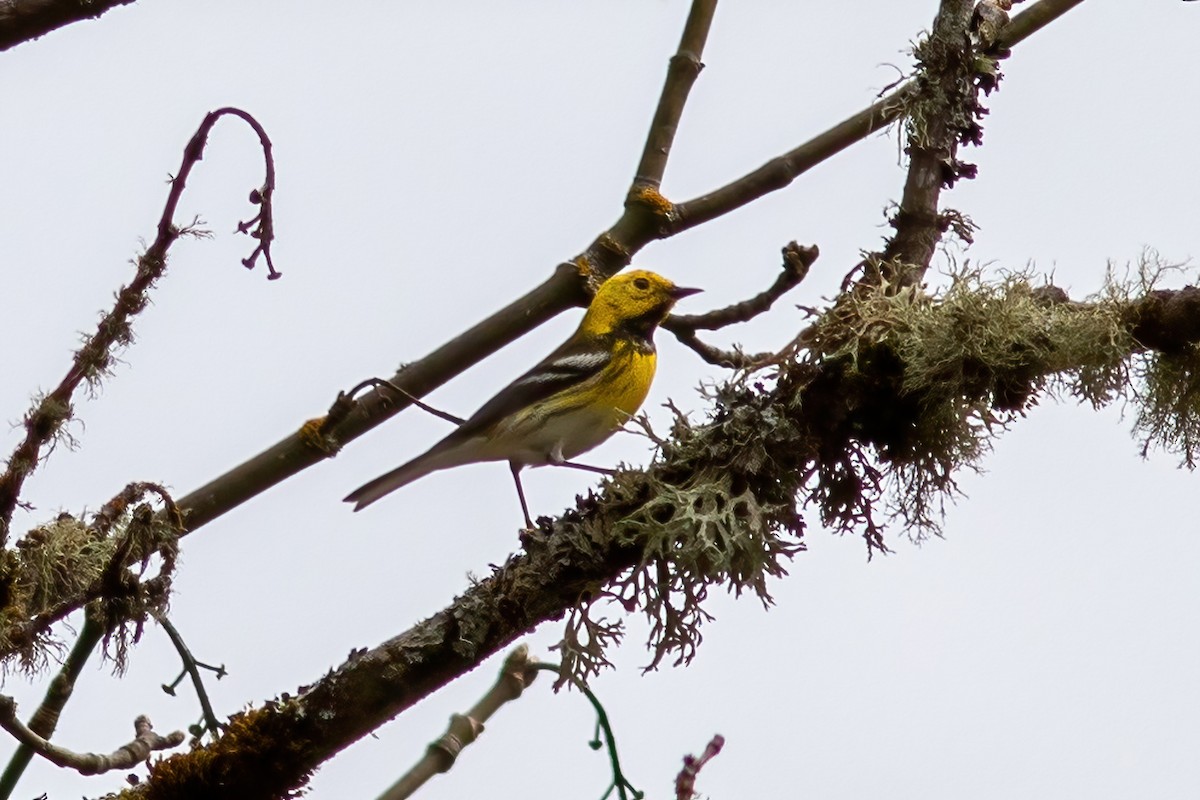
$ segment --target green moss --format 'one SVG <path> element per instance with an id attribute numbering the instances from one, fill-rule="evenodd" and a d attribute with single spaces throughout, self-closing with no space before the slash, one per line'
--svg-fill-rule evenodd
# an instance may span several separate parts
<path id="1" fill-rule="evenodd" d="M 1144 357 L 1139 373 L 1142 390 L 1138 393 L 1135 432 L 1143 438 L 1143 455 L 1153 449 L 1160 449 L 1179 456 L 1184 466 L 1194 470 L 1200 446 L 1200 348 L 1193 346 L 1179 353 L 1156 353 Z"/>

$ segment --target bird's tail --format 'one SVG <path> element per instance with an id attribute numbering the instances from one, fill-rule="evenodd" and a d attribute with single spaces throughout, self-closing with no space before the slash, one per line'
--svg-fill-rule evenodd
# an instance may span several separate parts
<path id="1" fill-rule="evenodd" d="M 355 503 L 354 511 L 358 511 L 396 490 L 432 472 L 459 465 L 472 459 L 465 457 L 461 447 L 435 447 L 429 451 L 363 485 L 345 497 L 344 502 Z"/>

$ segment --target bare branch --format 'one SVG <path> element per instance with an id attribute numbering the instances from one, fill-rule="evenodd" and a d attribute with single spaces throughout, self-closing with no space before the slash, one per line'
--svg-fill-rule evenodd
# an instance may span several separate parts
<path id="1" fill-rule="evenodd" d="M 997 47 L 1009 48 L 1023 41 L 1070 10 L 1081 4 L 1084 0 L 1039 0 L 1011 19 L 998 38 Z"/>
<path id="2" fill-rule="evenodd" d="M 783 248 L 783 270 L 771 287 L 748 300 L 698 315 L 671 315 L 661 326 L 675 335 L 680 342 L 697 352 L 707 363 L 735 369 L 751 368 L 771 358 L 773 354 L 767 353 L 748 355 L 738 350 L 723 350 L 702 342 L 696 334 L 696 330 L 716 330 L 734 324 L 746 322 L 770 309 L 776 300 L 803 281 L 819 254 L 817 246 L 804 247 L 792 242 Z"/>
<path id="3" fill-rule="evenodd" d="M 657 189 L 661 184 L 679 122 L 690 90 L 703 67 L 702 55 L 718 0 L 693 0 L 677 52 L 671 59 L 666 79 L 634 181 L 635 186 L 645 186 Z"/>
<path id="4" fill-rule="evenodd" d="M 885 128 L 902 116 L 904 103 L 912 92 L 912 87 L 904 86 L 814 138 L 730 183 L 691 200 L 675 205 L 670 235 L 690 229 L 729 213 L 770 193 L 785 188 L 805 172 L 873 133 Z"/>
<path id="5" fill-rule="evenodd" d="M 671 315 L 661 326 L 673 332 L 680 329 L 701 330 L 716 330 L 735 324 L 747 322 L 769 310 L 774 302 L 803 281 L 812 265 L 821 253 L 816 246 L 802 246 L 793 241 L 782 249 L 783 259 L 782 271 L 770 287 L 752 298 L 723 308 L 695 315 Z"/>
<path id="6" fill-rule="evenodd" d="M 379 796 L 379 800 L 405 800 L 435 775 L 449 771 L 464 747 L 474 742 L 483 729 L 486 721 L 504 704 L 520 697 L 537 676 L 537 666 L 530 660 L 528 647 L 523 644 L 517 646 L 506 658 L 498 680 L 480 700 L 465 714 L 453 714 L 447 732 L 430 744 L 424 757 L 387 790 Z"/>
<path id="7" fill-rule="evenodd" d="M 0 4 L 0 51 L 4 51 L 22 43 L 35 39 L 51 31 L 77 21 L 97 18 L 113 8 L 131 3 L 135 0 L 90 0 L 84 3 L 77 0 L 7 0 Z"/>
<path id="8" fill-rule="evenodd" d="M 16 704 L 10 696 L 0 695 L 0 725 L 22 744 L 57 766 L 73 769 L 84 775 L 100 774 L 116 769 L 129 769 L 146 760 L 152 752 L 177 746 L 185 740 L 185 734 L 181 731 L 176 731 L 164 737 L 154 732 L 150 721 L 144 714 L 136 718 L 134 725 L 136 735 L 133 740 L 107 755 L 94 753 L 77 753 L 53 744 L 24 725 L 16 716 Z"/>
<path id="9" fill-rule="evenodd" d="M 694 199 L 675 205 L 668 235 L 673 235 L 729 213 L 765 195 L 786 187 L 802 174 L 862 139 L 886 127 L 900 118 L 915 89 L 911 83 L 902 85 L 880 100 L 798 147 L 768 162 L 761 167 L 726 185 Z M 1013 18 L 999 38 L 1003 46 L 1012 47 L 1083 1 L 1081 0 L 1041 0 Z"/>

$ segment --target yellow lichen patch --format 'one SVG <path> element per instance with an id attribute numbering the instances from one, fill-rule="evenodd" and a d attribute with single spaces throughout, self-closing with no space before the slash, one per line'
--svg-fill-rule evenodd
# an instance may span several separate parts
<path id="1" fill-rule="evenodd" d="M 232 716 L 219 739 L 209 745 L 174 755 L 150 764 L 150 780 L 142 786 L 127 790 L 117 797 L 144 800 L 167 797 L 177 800 L 226 796 L 228 787 L 221 784 L 225 774 L 253 775 L 257 783 L 252 786 L 245 779 L 239 783 L 240 788 L 250 793 L 286 797 L 296 797 L 308 779 L 308 770 L 297 770 L 295 765 L 310 762 L 310 756 L 301 744 L 291 742 L 287 734 L 288 726 L 294 724 L 286 704 L 272 703 L 268 707 L 249 710 Z"/>
<path id="2" fill-rule="evenodd" d="M 594 275 L 594 269 L 590 261 L 586 255 L 582 254 L 575 258 L 573 262 L 575 266 L 577 274 L 582 278 L 586 280 L 591 280 Z"/>
<path id="3" fill-rule="evenodd" d="M 305 446 L 317 451 L 328 457 L 333 457 L 339 451 L 339 446 L 333 438 L 325 434 L 323 430 L 326 422 L 326 416 L 307 420 L 299 429 L 298 434 Z"/>
<path id="4" fill-rule="evenodd" d="M 630 195 L 630 200 L 650 209 L 658 216 L 670 218 L 674 211 L 674 204 L 658 191 L 654 186 L 642 186 L 633 190 Z"/>

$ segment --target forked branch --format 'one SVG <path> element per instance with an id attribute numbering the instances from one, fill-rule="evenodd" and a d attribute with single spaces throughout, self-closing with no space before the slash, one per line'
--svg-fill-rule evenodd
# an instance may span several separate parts
<path id="1" fill-rule="evenodd" d="M 698 315 L 671 315 L 661 326 L 674 334 L 679 341 L 695 351 L 707 362 L 719 366 L 736 369 L 749 369 L 773 357 L 770 353 L 746 354 L 738 350 L 724 350 L 705 343 L 696 335 L 698 330 L 716 330 L 735 324 L 746 322 L 769 310 L 778 299 L 802 282 L 819 254 L 817 246 L 802 246 L 793 241 L 783 248 L 783 269 L 771 287 L 750 299 Z"/>

